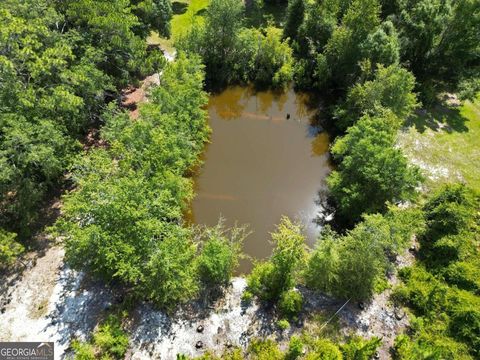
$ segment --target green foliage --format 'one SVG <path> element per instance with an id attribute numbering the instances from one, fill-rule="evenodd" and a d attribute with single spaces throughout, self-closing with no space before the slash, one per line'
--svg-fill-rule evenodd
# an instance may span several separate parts
<path id="1" fill-rule="evenodd" d="M 93 345 L 89 343 L 81 342 L 77 340 L 73 340 L 71 344 L 71 346 L 73 350 L 75 355 L 74 358 L 76 360 L 95 360 L 96 358 L 95 353 L 95 349 Z"/>
<path id="2" fill-rule="evenodd" d="M 304 20 L 305 10 L 305 0 L 289 0 L 288 5 L 285 23 L 283 33 L 284 38 L 288 38 L 292 41 L 296 39 L 299 28 Z"/>
<path id="3" fill-rule="evenodd" d="M 282 30 L 269 25 L 264 29 L 246 28 L 242 27 L 243 14 L 244 8 L 242 2 L 237 0 L 218 1 L 212 1 L 207 11 L 206 22 L 204 27 L 193 29 L 179 41 L 178 46 L 189 53 L 195 53 L 200 55 L 206 67 L 207 79 L 207 87 L 219 87 L 238 82 L 242 83 L 250 81 L 261 87 L 283 88 L 293 79 L 293 60 L 292 51 L 287 41 L 282 39 Z"/>
<path id="4" fill-rule="evenodd" d="M 395 148 L 396 134 L 399 124 L 398 118 L 390 111 L 379 109 L 376 115 L 363 115 L 356 124 L 348 129 L 345 136 L 336 140 L 331 150 L 335 160 L 339 162 L 337 169 L 332 172 L 327 179 L 327 183 L 330 190 L 331 196 L 337 206 L 337 214 L 349 223 L 359 220 L 362 213 L 385 212 L 387 207 L 385 203 L 404 200 L 411 198 L 421 178 L 418 169 L 408 164 L 407 160 L 400 150 Z"/>
<path id="5" fill-rule="evenodd" d="M 363 300 L 370 298 L 382 282 L 389 263 L 389 257 L 394 256 L 405 250 L 410 243 L 413 234 L 421 230 L 423 226 L 422 218 L 416 210 L 407 209 L 403 210 L 391 207 L 385 216 L 378 214 L 366 215 L 362 222 L 358 223 L 354 229 L 341 236 L 327 228 L 323 231 L 315 249 L 309 258 L 308 264 L 305 271 L 305 280 L 308 287 L 339 297 Z"/>
<path id="6" fill-rule="evenodd" d="M 467 359 L 476 358 L 480 352 L 480 342 L 478 336 L 480 329 L 480 299 L 478 291 L 478 276 L 480 269 L 478 246 L 478 210 L 480 203 L 477 195 L 471 190 L 462 185 L 449 185 L 432 195 L 424 207 L 427 229 L 420 238 L 422 261 L 413 267 L 402 270 L 400 274 L 404 284 L 397 288 L 394 294 L 395 298 L 412 308 L 417 317 L 413 325 L 414 331 L 411 335 L 411 339 L 404 337 L 397 339 L 395 348 L 399 359 L 405 359 L 422 354 L 437 358 L 452 358 Z"/>
<path id="7" fill-rule="evenodd" d="M 75 339 L 72 343 L 72 348 L 75 354 L 75 360 L 91 360 L 99 358 L 106 359 L 123 359 L 128 347 L 128 337 L 122 326 L 122 317 L 118 314 L 110 314 L 107 318 L 95 331 L 91 342 L 81 342 Z"/>
<path id="8" fill-rule="evenodd" d="M 8 232 L 1 228 L 0 229 L 0 269 L 6 269 L 12 265 L 13 265 L 16 260 L 24 250 L 24 248 L 21 244 L 16 241 L 16 234 L 14 233 Z"/>
<path id="9" fill-rule="evenodd" d="M 302 309 L 303 302 L 303 298 L 300 292 L 293 290 L 289 290 L 284 292 L 283 292 L 280 298 L 278 305 L 278 309 L 280 314 L 288 318 L 295 318 Z"/>
<path id="10" fill-rule="evenodd" d="M 281 40 L 282 37 L 281 30 L 273 27 L 266 27 L 264 36 L 256 36 L 260 39 L 258 47 L 256 58 L 254 58 L 254 75 L 253 80 L 257 85 L 264 86 L 270 85 L 275 88 L 282 88 L 287 86 L 291 81 L 293 77 L 293 62 L 292 51 L 287 42 Z"/>
<path id="11" fill-rule="evenodd" d="M 307 353 L 305 358 L 308 360 L 318 360 L 322 359 L 327 360 L 342 360 L 343 358 L 342 353 L 337 345 L 331 341 L 326 339 L 317 339 L 314 344 L 312 351 Z"/>
<path id="12" fill-rule="evenodd" d="M 247 282 L 249 291 L 264 301 L 277 301 L 285 291 L 292 289 L 295 284 L 295 280 L 300 268 L 304 263 L 306 254 L 305 243 L 305 239 L 301 231 L 301 226 L 284 216 L 277 228 L 276 232 L 272 233 L 272 238 L 274 247 L 272 255 L 268 261 L 255 264 L 254 268 L 248 277 Z"/>
<path id="13" fill-rule="evenodd" d="M 136 15 L 140 19 L 147 36 L 153 30 L 166 37 L 170 36 L 170 21 L 172 17 L 172 6 L 170 0 L 136 0 L 133 8 Z"/>
<path id="14" fill-rule="evenodd" d="M 447 235 L 455 235 L 459 234 L 464 230 L 471 230 L 478 225 L 478 215 L 474 213 L 478 210 L 478 195 L 464 185 L 458 184 L 453 185 L 448 185 L 438 190 L 429 200 L 424 207 L 425 215 L 429 230 L 426 236 L 434 241 L 440 237 Z"/>
<path id="15" fill-rule="evenodd" d="M 277 323 L 278 328 L 283 331 L 288 329 L 290 328 L 290 324 L 288 320 L 286 319 L 280 319 Z"/>
<path id="16" fill-rule="evenodd" d="M 252 81 L 257 87 L 263 87 L 284 88 L 289 84 L 293 76 L 293 62 L 292 51 L 286 41 L 282 40 L 281 31 L 273 27 L 268 27 L 262 30 L 243 28 L 238 37 L 238 58 L 234 67 L 234 73 L 238 81 L 245 82 Z"/>
<path id="17" fill-rule="evenodd" d="M 200 251 L 200 255 L 197 259 L 198 263 L 198 271 L 201 279 L 207 287 L 227 285 L 237 266 L 241 252 L 242 243 L 246 235 L 245 228 L 234 228 L 228 234 L 221 222 L 215 227 L 201 229 L 200 238 L 202 246 Z"/>
<path id="18" fill-rule="evenodd" d="M 107 122 L 101 134 L 111 145 L 106 149 L 97 149 L 89 152 L 79 161 L 74 172 L 77 190 L 67 195 L 64 200 L 63 218 L 57 224 L 58 231 L 64 235 L 67 261 L 74 267 L 87 270 L 92 274 L 108 280 L 116 280 L 134 289 L 138 294 L 151 299 L 161 306 L 169 308 L 192 297 L 198 287 L 196 261 L 197 250 L 191 231 L 181 225 L 181 219 L 193 195 L 191 180 L 186 177 L 189 170 L 199 162 L 198 157 L 208 136 L 208 129 L 203 108 L 207 99 L 202 87 L 203 74 L 199 59 L 188 59 L 180 53 L 178 60 L 168 65 L 163 72 L 161 86 L 153 89 L 149 101 L 140 110 L 140 117 L 133 123 L 126 114 L 107 113 L 105 117 Z"/>
<path id="19" fill-rule="evenodd" d="M 396 22 L 401 34 L 402 50 L 402 58 L 410 63 L 410 67 L 421 82 L 428 82 L 432 80 L 442 86 L 447 83 L 456 88 L 464 75 L 468 78 L 478 77 L 479 70 L 478 55 L 480 50 L 478 46 L 478 28 L 480 23 L 479 0 L 464 0 L 460 1 L 444 0 L 424 0 L 418 1 L 406 0 L 400 2 Z"/>
<path id="20" fill-rule="evenodd" d="M 373 295 L 377 279 L 385 275 L 386 261 L 385 257 L 382 251 L 382 245 L 384 238 L 383 229 L 369 227 L 368 220 L 356 226 L 344 239 L 339 254 L 342 259 L 339 266 L 338 275 L 339 280 L 338 287 L 332 290 L 335 295 L 345 298 L 352 298 L 357 300 L 368 299 Z"/>
<path id="21" fill-rule="evenodd" d="M 257 360 L 277 360 L 282 358 L 282 354 L 278 347 L 278 345 L 273 341 L 269 339 L 267 340 L 254 339 L 249 346 L 248 352 L 251 358 Z"/>
<path id="22" fill-rule="evenodd" d="M 179 41 L 180 48 L 190 53 L 196 53 L 200 55 L 206 68 L 207 81 L 207 85 L 211 87 L 218 86 L 223 86 L 231 82 L 234 78 L 234 66 L 237 60 L 237 49 L 238 37 L 241 27 L 244 10 L 244 5 L 242 1 L 238 0 L 212 0 L 207 9 L 204 28 L 197 29 L 195 28 L 188 32 L 186 36 Z"/>
<path id="23" fill-rule="evenodd" d="M 400 57 L 400 42 L 395 27 L 391 21 L 385 21 L 378 27 L 376 31 L 370 33 L 362 43 L 360 46 L 360 51 L 364 59 L 369 59 L 372 64 L 381 64 L 385 66 L 396 64 L 398 64 Z"/>
<path id="24" fill-rule="evenodd" d="M 199 286 L 197 277 L 198 275 L 197 267 L 195 266 L 196 248 L 189 237 L 185 230 L 181 234 L 167 233 L 158 245 L 153 253 L 148 253 L 149 260 L 145 268 L 141 274 L 145 279 L 142 284 L 138 286 L 140 293 L 153 300 L 158 305 L 167 309 L 173 309 L 179 303 L 185 302 L 193 298 L 197 293 Z"/>
<path id="25" fill-rule="evenodd" d="M 307 286 L 325 293 L 332 293 L 333 289 L 337 286 L 339 281 L 338 276 L 338 272 L 340 264 L 340 260 L 339 247 L 337 243 L 338 235 L 327 226 L 322 230 L 321 239 L 317 242 L 316 247 L 311 255 L 310 255 L 304 276 L 306 281 Z"/>
<path id="26" fill-rule="evenodd" d="M 301 357 L 303 353 L 304 347 L 305 346 L 300 337 L 295 335 L 290 338 L 288 349 L 288 350 L 285 356 L 285 360 L 294 360 Z"/>
<path id="27" fill-rule="evenodd" d="M 378 0 L 353 0 L 350 4 L 346 12 L 341 21 L 341 25 L 334 30 L 331 37 L 326 44 L 325 51 L 329 66 L 332 70 L 332 74 L 334 82 L 337 86 L 342 87 L 351 85 L 355 80 L 359 73 L 358 63 L 362 58 L 360 47 L 362 43 L 367 37 L 380 23 L 380 6 Z"/>
<path id="28" fill-rule="evenodd" d="M 375 337 L 368 340 L 363 339 L 359 337 L 353 337 L 350 341 L 340 346 L 345 359 L 364 360 L 368 360 L 371 359 L 382 342 L 380 338 Z"/>
<path id="29" fill-rule="evenodd" d="M 112 1 L 71 0 L 63 1 L 35 0 L 4 0 L 0 6 L 0 17 L 2 21 L 0 32 L 0 110 L 0 198 L 2 216 L 1 225 L 9 230 L 17 232 L 22 239 L 29 235 L 37 218 L 38 208 L 50 190 L 59 185 L 62 175 L 70 166 L 75 154 L 80 148 L 77 139 L 97 119 L 105 101 L 105 93 L 113 95 L 116 89 L 134 81 L 139 77 L 158 69 L 162 62 L 162 54 L 158 51 L 147 52 L 146 36 L 152 26 L 139 13 L 141 6 L 143 15 L 149 11 L 147 7 L 162 4 L 169 6 L 169 0 L 153 1 L 116 0 Z M 165 12 L 164 21 L 168 22 L 169 14 Z"/>
<path id="30" fill-rule="evenodd" d="M 119 359 L 123 358 L 128 347 L 128 336 L 122 328 L 121 325 L 121 319 L 117 316 L 113 315 L 109 315 L 106 320 L 93 335 L 93 342 L 101 351 L 104 355 L 106 354 L 110 355 L 114 358 Z"/>
<path id="31" fill-rule="evenodd" d="M 418 106 L 416 96 L 413 92 L 415 84 L 415 77 L 408 71 L 396 64 L 386 67 L 380 65 L 375 72 L 373 80 L 362 83 L 358 83 L 349 90 L 344 104 L 336 109 L 335 114 L 337 127 L 344 131 L 351 126 L 363 115 L 367 114 L 374 115 L 380 107 L 391 110 L 400 120 L 407 119 Z"/>

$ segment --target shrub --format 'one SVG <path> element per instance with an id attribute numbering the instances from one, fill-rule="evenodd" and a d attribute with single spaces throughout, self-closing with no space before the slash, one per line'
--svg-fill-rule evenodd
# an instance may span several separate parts
<path id="1" fill-rule="evenodd" d="M 122 326 L 122 317 L 127 314 L 110 314 L 102 324 L 95 331 L 91 342 L 80 342 L 76 340 L 72 342 L 72 348 L 74 352 L 76 360 L 91 360 L 99 358 L 104 359 L 123 359 L 127 350 L 129 341 L 128 337 Z"/>
<path id="2" fill-rule="evenodd" d="M 198 260 L 198 270 L 201 280 L 208 286 L 218 286 L 227 285 L 234 271 L 237 266 L 241 251 L 241 245 L 246 235 L 243 228 L 235 228 L 228 232 L 223 228 L 222 222 L 215 227 L 209 228 L 204 228 L 200 235 L 203 240 L 202 246 Z"/>
<path id="3" fill-rule="evenodd" d="M 71 345 L 75 355 L 74 358 L 76 360 L 94 360 L 96 359 L 95 350 L 94 346 L 91 344 L 74 340 Z"/>
<path id="4" fill-rule="evenodd" d="M 253 339 L 248 349 L 248 353 L 252 359 L 259 360 L 277 360 L 283 357 L 281 352 L 275 342 L 269 339 L 267 340 Z"/>
<path id="5" fill-rule="evenodd" d="M 479 209 L 478 196 L 474 191 L 461 184 L 447 185 L 436 192 L 424 207 L 425 215 L 429 229 L 426 238 L 432 241 L 446 235 L 455 235 L 460 233 L 464 230 L 470 229 L 476 226 L 477 217 L 476 213 Z"/>
<path id="6" fill-rule="evenodd" d="M 275 232 L 271 234 L 274 246 L 272 257 L 266 262 L 262 262 L 255 264 L 251 274 L 247 277 L 248 290 L 261 299 L 267 301 L 277 301 L 284 291 L 291 289 L 295 283 L 296 277 L 305 261 L 306 256 L 305 239 L 302 234 L 300 225 L 291 221 L 287 217 L 283 217 Z"/>
<path id="7" fill-rule="evenodd" d="M 16 260 L 19 255 L 24 251 L 24 247 L 20 243 L 16 242 L 16 234 L 14 233 L 8 232 L 0 228 L 0 269 L 5 269 L 12 265 Z"/>
<path id="8" fill-rule="evenodd" d="M 304 347 L 305 346 L 300 337 L 295 335 L 290 338 L 290 340 L 288 350 L 285 356 L 285 360 L 294 360 L 298 358 L 302 355 Z"/>
<path id="9" fill-rule="evenodd" d="M 312 351 L 307 354 L 305 358 L 307 360 L 342 360 L 343 358 L 342 354 L 338 346 L 329 340 L 325 339 L 320 339 L 315 342 Z"/>
<path id="10" fill-rule="evenodd" d="M 293 290 L 288 290 L 281 295 L 278 305 L 279 313 L 283 316 L 290 318 L 292 318 L 298 315 L 302 308 L 303 303 L 303 299 L 301 293 L 297 291 Z"/>
<path id="11" fill-rule="evenodd" d="M 380 338 L 375 337 L 367 340 L 356 336 L 341 346 L 342 352 L 346 359 L 365 360 L 371 359 L 382 342 Z"/>
<path id="12" fill-rule="evenodd" d="M 331 197 L 337 206 L 337 216 L 346 223 L 351 225 L 360 220 L 363 213 L 385 213 L 388 209 L 388 203 L 410 199 L 415 195 L 415 190 L 421 179 L 419 169 L 410 165 L 401 150 L 395 147 L 399 120 L 391 111 L 383 109 L 374 115 L 365 115 L 349 128 L 346 135 L 336 140 L 332 148 L 333 157 L 339 162 L 338 167 L 328 176 L 327 181 Z"/>
<path id="13" fill-rule="evenodd" d="M 128 337 L 121 325 L 121 317 L 114 315 L 109 315 L 106 320 L 94 334 L 93 339 L 96 346 L 101 350 L 103 354 L 107 354 L 117 359 L 122 359 L 124 356 L 128 347 Z"/>
<path id="14" fill-rule="evenodd" d="M 282 331 L 287 329 L 290 328 L 290 324 L 288 320 L 286 319 L 279 319 L 281 320 L 277 321 L 277 325 Z"/>
<path id="15" fill-rule="evenodd" d="M 475 260 L 469 261 L 456 262 L 451 264 L 445 269 L 444 274 L 446 281 L 459 287 L 460 288 L 474 292 L 478 295 L 480 295 L 480 260 L 476 259 Z"/>

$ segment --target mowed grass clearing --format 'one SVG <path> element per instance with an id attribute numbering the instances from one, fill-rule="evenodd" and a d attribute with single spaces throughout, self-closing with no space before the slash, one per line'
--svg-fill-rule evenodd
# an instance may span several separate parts
<path id="1" fill-rule="evenodd" d="M 171 36 L 169 40 L 161 37 L 156 33 L 152 33 L 150 37 L 147 40 L 149 44 L 159 44 L 164 49 L 170 52 L 174 52 L 174 42 L 187 32 L 190 28 L 203 25 L 204 20 L 203 15 L 211 0 L 184 0 L 180 1 L 176 1 L 172 2 L 173 15 L 171 22 Z"/>
<path id="2" fill-rule="evenodd" d="M 433 190 L 446 183 L 463 182 L 480 192 L 480 95 L 474 102 L 466 101 L 460 107 L 444 106 L 438 106 L 413 118 L 409 124 L 400 135 L 399 143 L 409 159 L 421 168 L 426 178 L 426 190 Z"/>

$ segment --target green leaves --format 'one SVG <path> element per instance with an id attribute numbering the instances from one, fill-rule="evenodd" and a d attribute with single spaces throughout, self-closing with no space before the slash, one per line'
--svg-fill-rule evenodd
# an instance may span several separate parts
<path id="1" fill-rule="evenodd" d="M 8 232 L 1 228 L 0 229 L 0 269 L 6 269 L 14 263 L 19 255 L 24 251 L 24 247 L 16 241 L 16 234 Z"/>
<path id="2" fill-rule="evenodd" d="M 289 46 L 287 41 L 282 39 L 282 30 L 269 25 L 264 29 L 247 28 L 241 27 L 244 8 L 242 3 L 236 0 L 220 0 L 211 2 L 207 11 L 205 26 L 191 31 L 187 36 L 180 40 L 180 47 L 187 52 L 200 55 L 206 67 L 207 83 L 208 87 L 218 87 L 237 82 L 253 82 L 260 87 L 282 88 L 288 85 L 293 77 L 293 61 L 292 50 Z"/>
<path id="3" fill-rule="evenodd" d="M 159 64 L 157 51 L 147 52 L 146 36 L 150 32 L 151 24 L 145 23 L 133 11 L 138 9 L 128 0 L 102 1 L 83 0 L 79 1 L 15 0 L 4 0 L 0 6 L 0 17 L 2 21 L 0 32 L 0 162 L 0 201 L 2 205 L 2 224 L 19 233 L 20 237 L 28 236 L 37 215 L 38 206 L 48 191 L 60 182 L 60 177 L 72 163 L 72 158 L 79 149 L 77 139 L 98 115 L 104 103 L 104 93 L 132 82 L 138 77 L 154 70 Z M 136 30 L 143 26 L 144 33 Z"/>
<path id="4" fill-rule="evenodd" d="M 271 234 L 274 247 L 272 255 L 268 261 L 257 263 L 249 276 L 247 280 L 249 291 L 263 300 L 268 301 L 277 301 L 283 293 L 293 288 L 296 279 L 302 266 L 304 265 L 306 258 L 306 250 L 305 239 L 301 231 L 301 226 L 286 217 L 283 217 L 275 232 Z"/>
<path id="5" fill-rule="evenodd" d="M 395 345 L 400 359 L 406 359 L 417 353 L 434 353 L 439 358 L 454 358 L 469 359 L 478 357 L 480 346 L 478 335 L 480 327 L 480 303 L 478 277 L 480 270 L 478 243 L 478 219 L 479 199 L 476 193 L 462 185 L 448 185 L 430 197 L 424 207 L 424 212 L 427 228 L 419 238 L 421 244 L 419 261 L 413 267 L 402 270 L 401 274 L 404 284 L 395 290 L 395 297 L 410 307 L 418 317 L 410 339 L 400 338 Z"/>
<path id="6" fill-rule="evenodd" d="M 415 108 L 419 106 L 416 95 L 413 91 L 415 86 L 415 78 L 408 70 L 401 68 L 399 65 L 396 64 L 386 67 L 379 65 L 374 75 L 374 79 L 363 83 L 358 83 L 349 89 L 345 102 L 337 108 L 334 115 L 336 119 L 336 126 L 343 131 L 356 122 L 363 114 L 370 114 L 374 115 L 382 107 L 390 110 L 402 121 L 410 116 Z"/>
<path id="7" fill-rule="evenodd" d="M 208 288 L 218 286 L 227 285 L 237 266 L 241 255 L 241 249 L 243 241 L 247 235 L 245 228 L 234 228 L 227 231 L 220 220 L 217 226 L 210 228 L 206 227 L 198 230 L 200 234 L 196 235 L 201 246 L 200 254 L 197 259 L 199 277 Z"/>
<path id="8" fill-rule="evenodd" d="M 191 230 L 182 225 L 183 216 L 193 196 L 192 182 L 187 176 L 188 171 L 199 162 L 198 157 L 208 136 L 208 130 L 204 108 L 207 98 L 202 88 L 203 72 L 198 58 L 188 59 L 181 53 L 176 60 L 165 68 L 160 86 L 152 90 L 149 102 L 142 105 L 139 118 L 133 121 L 124 113 L 118 113 L 111 107 L 107 112 L 105 118 L 107 122 L 102 131 L 102 137 L 109 142 L 109 148 L 92 150 L 77 162 L 74 174 L 78 189 L 64 198 L 63 217 L 57 225 L 58 231 L 65 236 L 66 256 L 71 265 L 108 280 L 116 280 L 132 288 L 138 294 L 154 301 L 157 305 L 168 309 L 195 296 L 199 288 L 197 250 Z M 236 252 L 224 263 L 214 257 L 219 254 L 217 244 L 207 242 L 205 246 L 210 250 L 201 254 L 212 281 L 224 283 L 229 277 L 236 263 Z M 220 245 L 220 254 L 225 254 L 223 239 Z"/>
<path id="9" fill-rule="evenodd" d="M 386 201 L 393 202 L 409 199 L 412 195 L 421 178 L 418 169 L 409 165 L 405 157 L 400 150 L 394 147 L 397 131 L 399 124 L 398 120 L 390 111 L 382 110 L 379 115 L 372 116 L 366 115 L 359 120 L 356 125 L 349 128 L 345 136 L 337 140 L 332 148 L 333 157 L 340 162 L 337 170 L 333 171 L 327 180 L 331 195 L 338 207 L 338 215 L 352 223 L 359 219 L 362 213 L 384 212 L 386 208 Z"/>

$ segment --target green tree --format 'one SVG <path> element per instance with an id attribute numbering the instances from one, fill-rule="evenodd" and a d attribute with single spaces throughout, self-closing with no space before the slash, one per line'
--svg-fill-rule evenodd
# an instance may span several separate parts
<path id="1" fill-rule="evenodd" d="M 170 22 L 172 15 L 171 0 L 135 0 L 131 2 L 134 4 L 133 11 L 141 21 L 142 25 L 141 26 L 145 37 L 148 36 L 152 30 L 157 31 L 159 34 L 167 37 L 170 36 Z"/>
<path id="2" fill-rule="evenodd" d="M 304 0 L 289 0 L 288 5 L 285 24 L 283 30 L 283 34 L 284 38 L 288 38 L 292 41 L 296 40 L 298 30 L 304 19 L 305 11 L 305 4 Z"/>
<path id="3" fill-rule="evenodd" d="M 416 95 L 413 91 L 415 86 L 415 78 L 408 70 L 404 69 L 398 65 L 393 65 L 386 67 L 379 65 L 374 75 L 374 79 L 363 83 L 358 83 L 349 89 L 345 102 L 335 110 L 336 124 L 341 130 L 345 130 L 356 122 L 362 115 L 369 114 L 374 115 L 378 108 L 382 107 L 391 110 L 399 119 L 404 120 L 410 116 L 415 108 L 419 106 Z"/>
<path id="4" fill-rule="evenodd" d="M 302 264 L 304 263 L 306 254 L 305 243 L 305 239 L 301 232 L 301 226 L 286 217 L 283 217 L 275 232 L 271 234 L 274 247 L 272 255 L 268 261 L 257 263 L 249 276 L 247 280 L 248 286 L 248 290 L 261 299 L 267 301 L 277 301 L 284 292 L 293 288 L 297 276 Z"/>
<path id="5" fill-rule="evenodd" d="M 329 294 L 333 293 L 335 288 L 339 283 L 338 275 L 340 263 L 340 257 L 338 243 L 338 235 L 327 226 L 322 232 L 320 237 L 313 252 L 309 257 L 307 266 L 304 275 L 307 287 Z"/>
<path id="6" fill-rule="evenodd" d="M 117 281 L 131 288 L 138 294 L 153 300 L 162 307 L 169 308 L 194 296 L 198 288 L 198 269 L 195 260 L 197 249 L 190 230 L 182 226 L 182 218 L 193 196 L 192 182 L 187 176 L 189 170 L 200 162 L 198 157 L 208 136 L 208 130 L 204 107 L 208 98 L 202 88 L 203 80 L 203 69 L 198 58 L 187 59 L 181 52 L 176 60 L 164 69 L 161 86 L 153 89 L 149 101 L 140 110 L 140 116 L 134 123 L 125 113 L 117 113 L 111 109 L 105 115 L 106 124 L 102 130 L 102 137 L 109 142 L 109 148 L 92 150 L 79 161 L 73 174 L 78 189 L 64 198 L 63 216 L 57 226 L 59 232 L 64 235 L 67 261 L 74 267 L 86 270 L 95 276 Z"/>
<path id="7" fill-rule="evenodd" d="M 329 175 L 327 182 L 331 196 L 337 206 L 337 215 L 351 223 L 359 220 L 362 213 L 368 213 L 383 212 L 387 209 L 386 202 L 400 201 L 411 198 L 421 178 L 418 169 L 409 165 L 406 158 L 399 149 L 395 148 L 396 134 L 399 124 L 399 119 L 388 110 L 379 110 L 377 115 L 365 115 L 353 126 L 348 129 L 345 136 L 336 140 L 332 148 L 334 159 L 339 162 L 338 168 Z"/>
<path id="8" fill-rule="evenodd" d="M 96 1 L 5 0 L 0 3 L 0 17 L 2 21 L 0 32 L 0 129 L 0 198 L 2 217 L 1 226 L 18 233 L 20 240 L 30 235 L 39 212 L 39 206 L 52 188 L 61 186 L 63 173 L 72 165 L 74 156 L 81 148 L 77 140 L 95 122 L 99 122 L 99 116 L 105 101 L 115 96 L 116 89 L 134 81 L 140 76 L 158 69 L 162 62 L 160 50 L 148 52 L 145 37 L 152 27 L 137 16 L 135 3 L 126 0 Z"/>
<path id="9" fill-rule="evenodd" d="M 380 6 L 378 0 L 353 0 L 350 4 L 339 26 L 335 29 L 327 43 L 325 50 L 325 54 L 332 71 L 333 80 L 338 87 L 344 88 L 355 82 L 360 70 L 358 63 L 361 59 L 361 55 L 360 46 L 370 33 L 376 29 L 380 23 Z"/>
<path id="10" fill-rule="evenodd" d="M 397 26 L 400 31 L 402 46 L 402 59 L 407 62 L 412 70 L 424 87 L 431 86 L 435 88 L 444 89 L 446 84 L 449 89 L 455 89 L 464 81 L 478 79 L 480 65 L 478 61 L 479 50 L 478 45 L 478 28 L 480 24 L 479 0 L 466 0 L 454 1 L 450 0 L 418 1 L 405 0 L 399 2 L 399 10 L 396 19 Z"/>
<path id="11" fill-rule="evenodd" d="M 178 234 L 170 230 L 165 237 L 158 245 L 155 251 L 149 255 L 149 260 L 144 271 L 145 280 L 140 287 L 141 294 L 145 294 L 148 298 L 153 300 L 157 305 L 170 310 L 175 308 L 178 304 L 185 302 L 191 299 L 196 295 L 199 288 L 198 273 L 195 262 L 196 252 L 196 248 L 185 230 L 180 230 Z"/>
<path id="12" fill-rule="evenodd" d="M 206 66 L 207 80 L 207 84 L 219 85 L 223 85 L 227 84 L 231 81 L 233 65 L 237 60 L 236 54 L 237 44 L 237 36 L 241 27 L 244 8 L 243 2 L 239 0 L 212 0 L 207 10 L 204 39 L 202 54 L 203 59 Z"/>
<path id="13" fill-rule="evenodd" d="M 24 247 L 16 241 L 16 234 L 8 232 L 0 228 L 0 269 L 6 269 L 14 263 L 19 255 L 24 251 Z"/>
<path id="14" fill-rule="evenodd" d="M 380 64 L 387 66 L 394 64 L 398 64 L 400 57 L 400 43 L 398 35 L 394 25 L 391 21 L 385 21 L 379 26 L 375 32 L 370 33 L 360 46 L 360 52 L 362 53 L 362 57 L 369 60 L 373 65 Z"/>
<path id="15" fill-rule="evenodd" d="M 255 61 L 255 69 L 254 82 L 261 86 L 267 86 L 271 84 L 273 88 L 279 88 L 286 87 L 293 78 L 293 62 L 292 51 L 287 42 L 281 40 L 281 31 L 273 27 L 266 27 L 264 36 L 259 37 L 259 47 Z"/>
<path id="16" fill-rule="evenodd" d="M 247 235 L 244 228 L 234 228 L 227 231 L 221 222 L 217 226 L 209 228 L 205 228 L 200 231 L 199 238 L 201 245 L 200 255 L 197 259 L 198 263 L 198 270 L 201 280 L 205 283 L 207 287 L 216 286 L 223 286 L 228 284 L 238 264 L 241 253 L 242 242 Z"/>

